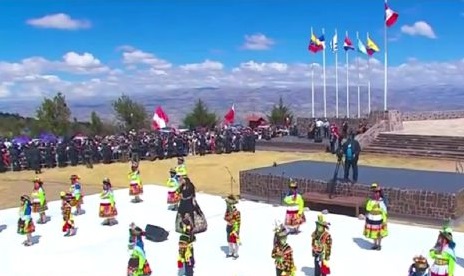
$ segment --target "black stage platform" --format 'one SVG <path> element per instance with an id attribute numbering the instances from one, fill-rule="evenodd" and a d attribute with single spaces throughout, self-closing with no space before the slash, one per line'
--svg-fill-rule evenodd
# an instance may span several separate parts
<path id="1" fill-rule="evenodd" d="M 402 190 L 425 190 L 438 193 L 457 193 L 464 188 L 464 174 L 445 172 L 425 171 L 417 170 L 386 168 L 363 166 L 359 166 L 359 174 L 358 183 L 366 185 L 373 183 L 377 183 L 383 187 L 388 188 L 394 188 Z M 266 167 L 247 171 L 247 172 L 262 175 L 282 176 L 286 178 L 311 179 L 326 181 L 332 180 L 336 163 L 309 161 L 299 161 L 279 165 L 275 167 Z M 337 177 L 343 178 L 343 168 L 341 168 Z"/>

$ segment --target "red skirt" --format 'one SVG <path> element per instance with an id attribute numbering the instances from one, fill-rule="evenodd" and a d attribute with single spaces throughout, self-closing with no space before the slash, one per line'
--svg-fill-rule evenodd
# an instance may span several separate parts
<path id="1" fill-rule="evenodd" d="M 143 187 L 141 185 L 134 183 L 133 185 L 131 182 L 129 192 L 130 197 L 131 196 L 135 196 L 143 194 Z"/>
<path id="2" fill-rule="evenodd" d="M 65 221 L 62 227 L 62 232 L 66 232 L 70 230 L 74 227 L 74 225 L 73 221 L 69 220 Z"/>
<path id="3" fill-rule="evenodd" d="M 302 224 L 306 221 L 304 213 L 301 215 L 299 215 L 297 210 L 287 210 L 286 212 L 285 225 L 288 226 L 294 226 L 294 227 L 298 226 Z"/>
<path id="4" fill-rule="evenodd" d="M 167 200 L 167 204 L 175 204 L 179 203 L 181 199 L 180 194 L 175 191 L 168 191 Z"/>
<path id="5" fill-rule="evenodd" d="M 113 206 L 109 203 L 100 203 L 99 213 L 99 217 L 102 218 L 111 218 L 117 216 L 117 210 L 115 206 Z"/>

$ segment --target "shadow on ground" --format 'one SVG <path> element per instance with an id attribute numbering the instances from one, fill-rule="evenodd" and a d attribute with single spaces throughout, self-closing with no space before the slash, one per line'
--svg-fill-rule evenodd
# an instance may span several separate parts
<path id="1" fill-rule="evenodd" d="M 301 271 L 305 274 L 303 275 L 309 276 L 313 276 L 314 274 L 314 268 L 310 267 L 302 267 Z"/>
<path id="2" fill-rule="evenodd" d="M 0 225 L 0 232 L 1 232 L 7 229 L 7 225 Z"/>
<path id="3" fill-rule="evenodd" d="M 372 244 L 368 241 L 362 238 L 353 238 L 353 241 L 359 248 L 367 250 L 370 250 L 372 246 Z"/>

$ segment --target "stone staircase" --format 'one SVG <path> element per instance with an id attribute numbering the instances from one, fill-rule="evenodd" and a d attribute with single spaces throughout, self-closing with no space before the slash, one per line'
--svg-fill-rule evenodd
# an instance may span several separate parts
<path id="1" fill-rule="evenodd" d="M 379 154 L 404 155 L 422 157 L 427 157 L 439 159 L 464 160 L 464 137 L 442 136 L 435 136 L 413 135 L 405 134 L 381 133 L 367 147 L 363 149 L 363 152 Z"/>

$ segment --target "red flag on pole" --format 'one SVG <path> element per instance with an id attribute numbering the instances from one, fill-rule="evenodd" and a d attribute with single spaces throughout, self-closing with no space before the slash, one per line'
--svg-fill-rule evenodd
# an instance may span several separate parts
<path id="1" fill-rule="evenodd" d="M 154 113 L 152 122 L 152 126 L 154 130 L 158 130 L 167 127 L 167 123 L 169 122 L 169 119 L 167 115 L 164 111 L 159 105 L 155 110 Z"/>
<path id="2" fill-rule="evenodd" d="M 234 103 L 232 106 L 226 114 L 225 113 L 224 119 L 224 123 L 227 124 L 233 124 L 235 120 L 235 110 Z"/>
<path id="3" fill-rule="evenodd" d="M 399 15 L 398 13 L 389 8 L 389 7 L 386 0 L 385 3 L 385 23 L 387 27 L 391 27 L 392 26 L 397 22 Z"/>

